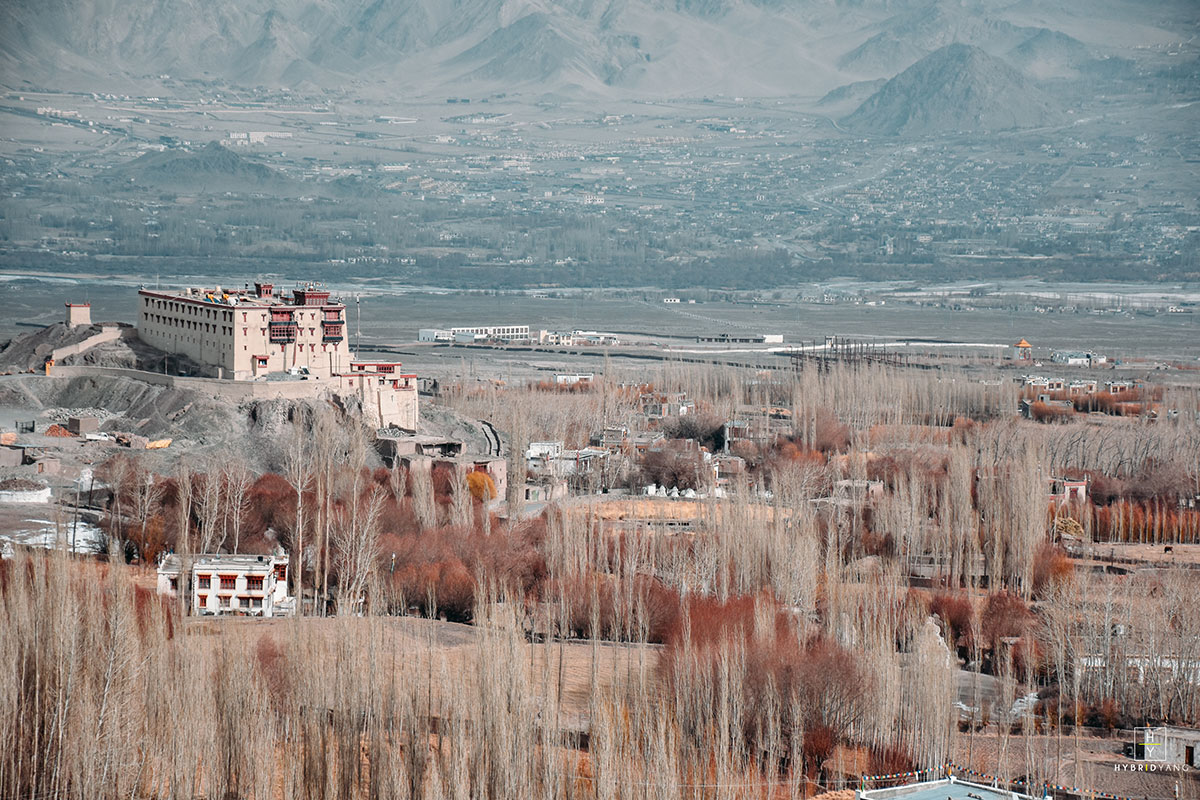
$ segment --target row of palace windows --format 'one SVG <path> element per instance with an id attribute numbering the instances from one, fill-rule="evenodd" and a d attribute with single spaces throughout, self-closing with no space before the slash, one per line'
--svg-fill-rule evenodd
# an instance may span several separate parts
<path id="1" fill-rule="evenodd" d="M 180 319 L 163 315 L 152 314 L 143 311 L 143 317 L 146 321 L 168 326 L 183 327 L 192 330 L 198 330 L 208 333 L 218 333 L 218 327 L 220 335 L 232 336 L 234 332 L 233 327 Z"/>
<path id="2" fill-rule="evenodd" d="M 195 304 L 153 299 L 146 296 L 143 304 L 148 308 L 155 308 L 177 314 L 183 314 L 211 319 L 220 319 L 225 321 L 232 322 L 234 312 L 227 310 L 221 310 L 203 307 Z"/>

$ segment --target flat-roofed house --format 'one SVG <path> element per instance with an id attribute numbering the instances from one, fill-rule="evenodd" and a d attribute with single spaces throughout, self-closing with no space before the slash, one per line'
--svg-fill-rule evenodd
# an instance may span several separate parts
<path id="1" fill-rule="evenodd" d="M 158 593 L 178 597 L 181 591 L 189 593 L 189 611 L 195 615 L 234 615 L 272 617 L 290 610 L 291 600 L 287 592 L 288 558 L 282 553 L 266 555 L 225 554 L 204 554 L 187 557 L 176 554 L 166 555 L 158 569 Z"/>

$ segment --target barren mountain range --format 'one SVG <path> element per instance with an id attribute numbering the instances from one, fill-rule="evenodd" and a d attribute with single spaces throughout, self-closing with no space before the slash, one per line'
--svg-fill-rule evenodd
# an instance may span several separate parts
<path id="1" fill-rule="evenodd" d="M 1130 0 L 981 1 L 923 0 L 394 0 L 8 0 L 0 12 L 0 70 L 9 87 L 53 81 L 98 90 L 113 76 L 158 76 L 220 80 L 236 84 L 314 88 L 354 85 L 358 90 L 423 95 L 466 90 L 564 92 L 598 96 L 734 94 L 819 96 L 844 84 L 892 77 L 950 43 L 972 45 L 1039 80 L 1071 78 L 1094 60 L 1186 38 L 1195 23 L 1195 5 L 1187 1 L 1148 5 Z"/>

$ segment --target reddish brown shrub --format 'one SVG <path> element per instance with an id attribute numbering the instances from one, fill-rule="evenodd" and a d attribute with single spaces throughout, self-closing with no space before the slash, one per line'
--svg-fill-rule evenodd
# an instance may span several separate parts
<path id="1" fill-rule="evenodd" d="M 1045 422 L 1050 423 L 1067 421 L 1074 413 L 1074 409 L 1050 405 L 1040 401 L 1036 401 L 1030 405 L 1030 415 L 1032 419 L 1038 422 Z"/>
<path id="2" fill-rule="evenodd" d="M 284 651 L 269 634 L 264 634 L 259 639 L 255 647 L 254 655 L 256 668 L 263 683 L 266 687 L 276 710 L 281 712 L 287 703 L 292 690 L 291 673 Z"/>
<path id="3" fill-rule="evenodd" d="M 406 605 L 415 606 L 426 616 L 442 616 L 451 621 L 468 622 L 473 618 L 476 585 L 474 577 L 459 558 L 452 556 L 444 560 L 408 565 L 392 574 L 392 591 L 403 597 Z"/>
<path id="4" fill-rule="evenodd" d="M 1035 597 L 1043 597 L 1055 584 L 1072 579 L 1074 572 L 1074 564 L 1062 548 L 1047 542 L 1042 544 L 1034 561 L 1032 577 L 1032 592 Z"/>
<path id="5" fill-rule="evenodd" d="M 951 429 L 951 440 L 961 444 L 966 444 L 977 425 L 974 420 L 962 417 L 956 417 L 953 422 Z"/>
<path id="6" fill-rule="evenodd" d="M 1045 655 L 1040 645 L 1036 639 L 1027 635 L 1019 639 L 1013 646 L 1011 655 L 1014 672 L 1018 675 L 1039 675 L 1043 672 L 1045 663 Z"/>
<path id="7" fill-rule="evenodd" d="M 134 611 L 139 635 L 144 641 L 160 621 L 164 628 L 167 639 L 173 638 L 175 618 L 177 610 L 175 603 L 168 596 L 161 596 L 149 589 L 134 585 L 133 590 Z"/>
<path id="8" fill-rule="evenodd" d="M 832 412 L 823 410 L 817 414 L 813 439 L 813 447 L 823 453 L 839 452 L 848 448 L 851 441 L 851 429 L 840 421 Z"/>
<path id="9" fill-rule="evenodd" d="M 248 512 L 244 521 L 243 536 L 248 537 L 262 534 L 270 528 L 282 534 L 292 529 L 295 516 L 296 494 L 294 490 L 283 476 L 273 473 L 266 473 L 258 478 L 252 486 L 247 495 L 247 504 Z"/>
<path id="10" fill-rule="evenodd" d="M 929 613 L 939 618 L 945 627 L 947 642 L 957 648 L 970 648 L 973 642 L 975 614 L 973 606 L 968 595 L 964 591 L 954 592 L 943 591 L 935 594 L 931 599 L 929 605 Z"/>
<path id="11" fill-rule="evenodd" d="M 456 479 L 454 467 L 445 463 L 439 463 L 434 465 L 431 472 L 431 479 L 435 500 L 442 505 L 446 505 L 452 502 L 452 497 Z"/>
<path id="12" fill-rule="evenodd" d="M 767 716 L 778 714 L 779 707 L 799 709 L 801 717 L 784 719 L 781 733 L 786 741 L 803 731 L 808 769 L 817 769 L 832 748 L 845 737 L 863 711 L 860 704 L 868 682 L 854 655 L 836 643 L 818 635 L 801 640 L 794 623 L 769 595 L 735 597 L 723 602 L 710 598 L 687 598 L 688 619 L 669 635 L 660 665 L 669 686 L 694 693 L 698 687 L 710 687 L 712 692 L 737 695 L 744 712 L 742 733 L 748 746 L 760 740 L 767 728 L 780 722 Z M 735 645 L 746 663 L 741 685 L 723 685 L 726 674 L 721 664 Z M 756 606 L 768 602 L 775 616 L 769 630 L 755 630 Z M 697 670 L 707 675 L 704 681 L 691 681 Z M 709 704 L 715 708 L 719 698 L 713 696 Z M 694 702 L 680 708 L 696 708 Z M 697 720 L 695 724 L 702 727 L 707 723 Z"/>
<path id="13" fill-rule="evenodd" d="M 1117 701 L 1111 698 L 1106 698 L 1088 707 L 1083 718 L 1083 723 L 1088 726 L 1105 728 L 1111 731 L 1123 727 L 1130 727 L 1130 721 L 1123 712 Z"/>
<path id="14" fill-rule="evenodd" d="M 914 769 L 914 761 L 906 749 L 898 745 L 892 745 L 882 749 L 873 748 L 868 753 L 868 766 L 872 775 L 893 775 L 907 772 Z"/>
<path id="15" fill-rule="evenodd" d="M 644 634 L 649 643 L 663 643 L 677 630 L 682 601 L 677 591 L 650 577 L 639 575 L 632 581 L 632 596 L 624 599 L 624 608 L 618 608 L 616 577 L 601 573 L 553 582 L 547 589 L 545 597 L 552 602 L 564 604 L 567 612 L 568 633 L 578 637 L 593 637 L 616 640 L 638 640 Z"/>
<path id="16" fill-rule="evenodd" d="M 802 752 L 806 763 L 809 767 L 809 774 L 814 776 L 819 768 L 833 753 L 839 738 L 836 732 L 828 725 L 819 724 L 805 729 L 803 737 Z"/>
<path id="17" fill-rule="evenodd" d="M 1035 618 L 1033 614 L 1021 599 L 1008 591 L 1002 591 L 989 596 L 980 615 L 980 629 L 983 645 L 991 651 L 994 659 L 999 652 L 1002 640 L 1023 637 L 1033 629 Z"/>

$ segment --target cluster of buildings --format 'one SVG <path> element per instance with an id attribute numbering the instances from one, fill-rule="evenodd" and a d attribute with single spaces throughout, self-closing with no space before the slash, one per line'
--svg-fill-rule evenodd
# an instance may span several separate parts
<path id="1" fill-rule="evenodd" d="M 1093 368 L 1109 364 L 1108 356 L 1092 351 L 1078 351 L 1056 350 L 1051 352 L 1051 361 L 1056 364 L 1071 366 Z M 1022 339 L 1013 346 L 1013 356 L 1017 361 L 1030 363 L 1034 362 L 1033 347 L 1026 339 Z"/>
<path id="2" fill-rule="evenodd" d="M 631 484 L 647 462 L 657 459 L 678 460 L 694 466 L 695 487 L 654 486 L 654 494 L 694 496 L 697 491 L 719 490 L 745 471 L 746 461 L 729 451 L 728 439 L 724 448 L 713 451 L 694 439 L 669 439 L 664 429 L 670 423 L 696 414 L 696 404 L 682 392 L 643 391 L 639 395 L 636 415 L 624 422 L 611 424 L 591 433 L 587 446 L 576 449 L 565 448 L 563 441 L 530 442 L 525 454 L 527 481 L 525 496 L 530 502 L 551 501 L 575 492 L 607 491 Z M 738 433 L 743 430 L 735 419 L 726 425 L 726 434 L 739 441 Z"/>
<path id="3" fill-rule="evenodd" d="M 485 501 L 500 500 L 506 497 L 508 485 L 508 459 L 501 454 L 501 445 L 497 439 L 488 454 L 472 454 L 467 452 L 462 441 L 455 439 L 430 435 L 401 433 L 393 434 L 380 432 L 375 438 L 375 447 L 384 463 L 390 468 L 399 464 L 411 472 L 418 471 L 429 472 L 440 467 L 448 468 L 456 472 L 470 473 L 477 472 L 485 474 L 492 494 Z"/>
<path id="4" fill-rule="evenodd" d="M 263 145 L 274 139 L 293 139 L 293 133 L 285 131 L 229 131 L 221 141 L 222 145 L 229 147 L 241 147 L 253 145 Z"/>
<path id="5" fill-rule="evenodd" d="M 1109 363 L 1107 356 L 1089 351 L 1053 351 L 1052 356 L 1052 362 L 1072 366 L 1095 367 Z"/>

